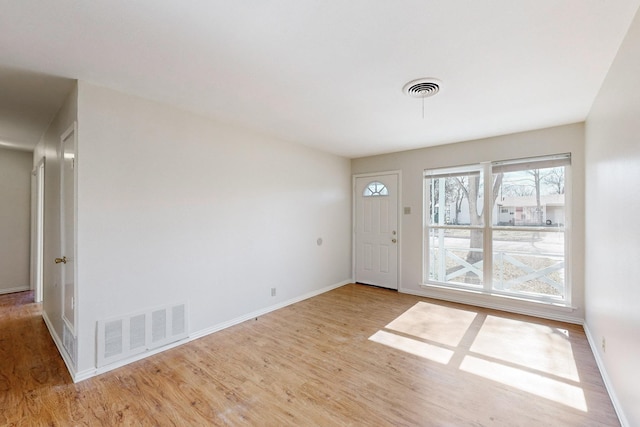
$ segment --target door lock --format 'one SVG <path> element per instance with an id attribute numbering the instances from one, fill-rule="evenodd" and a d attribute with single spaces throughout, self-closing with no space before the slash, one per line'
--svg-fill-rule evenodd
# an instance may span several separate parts
<path id="1" fill-rule="evenodd" d="M 393 238 L 392 241 L 392 243 L 396 243 L 397 241 L 397 239 Z"/>
<path id="2" fill-rule="evenodd" d="M 67 259 L 66 256 L 61 257 L 63 258 L 55 258 L 55 263 L 58 264 L 62 263 L 65 264 L 67 263 Z"/>

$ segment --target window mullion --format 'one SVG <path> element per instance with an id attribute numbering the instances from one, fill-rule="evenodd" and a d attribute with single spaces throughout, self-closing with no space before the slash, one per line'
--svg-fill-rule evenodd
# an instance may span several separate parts
<path id="1" fill-rule="evenodd" d="M 493 257 L 492 242 L 492 227 L 493 189 L 493 179 L 491 167 L 491 162 L 482 163 L 484 180 L 483 209 L 484 214 L 483 246 L 483 286 L 484 290 L 490 292 L 492 288 Z"/>

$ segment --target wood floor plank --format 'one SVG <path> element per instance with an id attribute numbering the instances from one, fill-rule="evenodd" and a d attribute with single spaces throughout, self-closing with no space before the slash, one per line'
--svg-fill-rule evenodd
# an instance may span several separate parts
<path id="1" fill-rule="evenodd" d="M 0 425 L 59 426 L 169 425 L 184 426 L 204 425 L 327 426 L 353 425 L 434 426 L 616 426 L 620 425 L 584 334 L 580 326 L 431 300 L 362 285 L 350 284 L 74 385 L 43 323 L 39 306 L 28 292 L 0 296 Z"/>

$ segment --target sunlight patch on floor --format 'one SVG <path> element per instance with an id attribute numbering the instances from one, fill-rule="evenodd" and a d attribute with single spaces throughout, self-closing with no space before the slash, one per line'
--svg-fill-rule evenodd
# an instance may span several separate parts
<path id="1" fill-rule="evenodd" d="M 371 341 L 442 364 L 451 364 L 462 371 L 586 412 L 587 406 L 574 357 L 568 330 L 541 324 L 491 315 L 480 314 L 474 311 L 454 308 L 425 302 L 418 302 L 369 338 Z"/>
<path id="2" fill-rule="evenodd" d="M 520 369 L 489 361 L 473 356 L 465 356 L 461 364 L 460 370 L 477 375 L 490 380 L 495 381 L 531 394 L 551 400 L 582 411 L 587 412 L 587 406 L 583 390 L 578 386 Z"/>
<path id="3" fill-rule="evenodd" d="M 470 349 L 472 353 L 486 356 L 552 375 L 574 381 L 579 381 L 579 376 L 567 330 L 534 323 L 488 315 L 485 320 Z"/>
<path id="4" fill-rule="evenodd" d="M 385 331 L 381 330 L 370 337 L 368 340 L 394 348 L 401 351 L 443 364 L 449 363 L 454 352 L 450 350 L 434 345 Z"/>
<path id="5" fill-rule="evenodd" d="M 463 337 L 477 315 L 475 312 L 422 302 L 419 302 L 388 324 L 385 329 L 391 330 L 416 337 L 425 340 L 431 341 L 453 347 L 458 346 Z"/>

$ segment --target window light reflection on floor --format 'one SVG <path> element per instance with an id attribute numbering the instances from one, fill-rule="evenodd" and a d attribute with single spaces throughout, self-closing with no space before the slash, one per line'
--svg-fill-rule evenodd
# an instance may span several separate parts
<path id="1" fill-rule="evenodd" d="M 530 322 L 517 320 L 424 302 L 419 302 L 371 336 L 369 340 L 434 362 L 455 367 L 465 372 L 586 412 L 587 406 L 584 392 L 580 386 L 577 368 L 567 330 Z"/>
<path id="2" fill-rule="evenodd" d="M 454 352 L 441 347 L 389 332 L 380 330 L 369 338 L 371 341 L 391 347 L 429 360 L 443 364 L 448 364 Z"/>
<path id="3" fill-rule="evenodd" d="M 477 375 L 490 380 L 498 382 L 535 395 L 541 397 L 566 405 L 585 412 L 587 411 L 587 406 L 583 390 L 578 386 L 567 383 L 562 381 L 509 366 L 500 363 L 488 361 L 474 356 L 465 356 L 460 368 L 463 371 Z"/>
<path id="4" fill-rule="evenodd" d="M 477 314 L 473 311 L 454 308 L 423 302 L 419 302 L 399 316 L 387 325 L 385 329 L 394 331 L 421 339 L 454 347 L 458 346 L 469 329 Z"/>
<path id="5" fill-rule="evenodd" d="M 580 381 L 572 349 L 567 330 L 529 322 L 488 315 L 470 348 L 472 353 L 481 355 L 507 362 L 512 365 L 523 365 L 529 370 L 535 370 L 572 381 Z M 506 342 L 510 345 L 500 345 Z"/>

